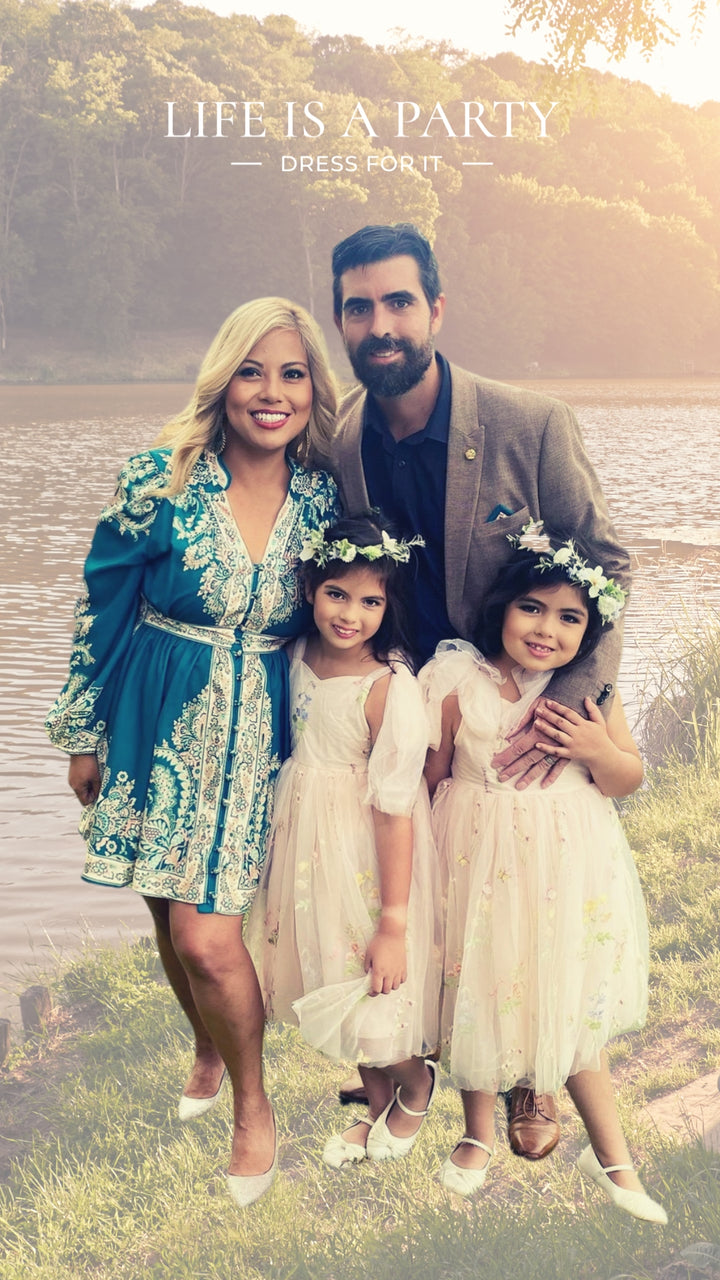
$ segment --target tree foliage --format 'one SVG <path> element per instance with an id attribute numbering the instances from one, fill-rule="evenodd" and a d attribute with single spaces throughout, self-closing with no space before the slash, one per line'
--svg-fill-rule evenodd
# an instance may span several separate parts
<path id="1" fill-rule="evenodd" d="M 511 31 L 515 33 L 526 24 L 534 31 L 542 30 L 548 38 L 554 64 L 563 71 L 574 70 L 583 65 L 587 47 L 594 43 L 605 49 L 614 60 L 622 59 L 634 44 L 648 56 L 662 43 L 674 43 L 678 34 L 666 20 L 667 7 L 662 0 L 560 0 L 505 0 L 512 19 Z M 699 33 L 706 10 L 706 0 L 693 0 L 691 14 L 695 30 Z"/>
<path id="2" fill-rule="evenodd" d="M 448 300 L 442 348 L 480 373 L 518 373 L 527 368 L 584 373 L 671 372 L 720 366 L 720 104 L 692 111 L 642 86 L 584 71 L 570 100 L 561 81 L 551 91 L 558 104 L 544 138 L 529 103 L 549 96 L 536 68 L 509 54 L 485 60 L 441 44 L 400 38 L 389 48 L 371 47 L 356 37 L 313 36 L 288 17 L 218 16 L 201 7 L 161 0 L 139 10 L 112 0 L 0 0 L 0 340 L 11 347 L 16 328 L 33 332 L 39 348 L 48 329 L 71 333 L 98 347 L 120 347 L 139 331 L 214 330 L 227 312 L 250 296 L 275 293 L 298 298 L 331 329 L 329 259 L 332 244 L 366 222 L 411 220 L 435 240 Z M 516 103 L 512 136 L 506 136 L 501 106 L 488 135 L 451 136 L 436 106 L 458 125 L 466 102 L 483 104 Z M 608 22 L 641 12 L 640 2 L 590 0 L 582 12 L 602 9 Z M 264 103 L 264 135 L 242 141 L 244 103 Z M 564 13 L 569 32 L 575 0 L 561 6 L 524 3 L 525 19 L 540 22 L 546 9 Z M 215 138 L 215 103 L 237 103 L 235 126 Z M 176 103 L 175 135 L 198 131 L 198 103 L 205 103 L 205 138 L 169 136 L 167 101 Z M 398 103 L 417 104 L 420 121 L 395 138 Z M 295 102 L 293 136 L 288 138 L 286 102 Z M 325 131 L 302 111 L 307 103 Z M 362 117 L 377 127 L 371 137 Z"/>

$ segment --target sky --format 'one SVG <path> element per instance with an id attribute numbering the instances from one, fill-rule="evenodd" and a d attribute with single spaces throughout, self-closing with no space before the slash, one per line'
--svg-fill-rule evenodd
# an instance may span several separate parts
<path id="1" fill-rule="evenodd" d="M 467 0 L 362 0 L 356 5 L 342 5 L 336 0 L 195 0 L 199 4 L 220 14 L 239 12 L 262 18 L 272 13 L 286 13 L 302 25 L 328 35 L 343 34 L 358 35 L 371 44 L 388 44 L 400 31 L 432 40 L 447 39 L 462 49 L 486 56 L 510 49 L 524 59 L 543 62 L 549 52 L 543 35 L 526 30 L 514 38 L 506 35 L 507 18 L 501 0 L 480 0 L 471 7 Z M 636 54 L 622 63 L 608 63 L 607 55 L 596 47 L 588 52 L 588 65 L 629 78 L 647 81 L 658 93 L 667 93 L 677 101 L 696 106 L 709 99 L 720 100 L 720 77 L 717 52 L 720 48 L 720 2 L 708 0 L 708 13 L 700 40 L 692 35 L 691 11 L 693 0 L 666 0 L 668 21 L 681 33 L 676 48 L 663 47 L 648 61 Z"/>

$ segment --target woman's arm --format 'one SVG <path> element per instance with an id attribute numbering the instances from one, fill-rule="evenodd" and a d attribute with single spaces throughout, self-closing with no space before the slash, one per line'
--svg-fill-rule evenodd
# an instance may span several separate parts
<path id="1" fill-rule="evenodd" d="M 638 789 L 643 777 L 643 766 L 639 751 L 631 735 L 620 697 L 616 695 L 606 722 L 599 708 L 589 698 L 585 699 L 587 720 L 577 712 L 551 700 L 544 700 L 536 716 L 535 725 L 543 737 L 535 745 L 548 754 L 564 759 L 576 760 L 585 765 L 597 786 L 604 795 L 618 797 L 627 795 Z"/>
<path id="2" fill-rule="evenodd" d="M 163 498 L 151 491 L 163 479 L 155 454 L 146 453 L 130 459 L 121 473 L 115 500 L 102 512 L 85 566 L 85 591 L 76 605 L 74 634 L 68 682 L 48 714 L 45 726 L 54 745 L 76 757 L 92 756 L 102 735 L 115 681 L 136 623 L 144 573 L 152 551 L 153 529 Z"/>
<path id="3" fill-rule="evenodd" d="M 432 801 L 438 784 L 444 779 L 450 776 L 454 747 L 454 742 L 461 720 L 457 693 L 452 693 L 443 700 L 441 741 L 437 749 L 428 749 L 424 773 Z"/>

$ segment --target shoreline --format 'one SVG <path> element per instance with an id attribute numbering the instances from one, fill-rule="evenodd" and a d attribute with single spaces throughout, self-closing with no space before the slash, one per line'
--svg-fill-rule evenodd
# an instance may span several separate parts
<path id="1" fill-rule="evenodd" d="M 82 386 L 151 383 L 194 382 L 203 356 L 213 337 L 213 330 L 198 329 L 138 332 L 122 349 L 94 350 L 70 340 L 63 340 L 54 332 L 20 329 L 12 333 L 6 350 L 0 353 L 0 387 Z M 533 366 L 494 370 L 487 368 L 476 370 L 484 376 L 507 382 L 532 382 L 538 380 L 566 381 L 592 379 L 607 381 L 703 381 L 720 379 L 720 370 L 687 369 L 671 373 L 646 372 L 640 369 L 621 372 Z M 345 372 L 338 375 L 341 383 L 349 378 L 342 347 L 333 332 L 328 339 L 331 363 L 336 369 L 345 365 Z"/>

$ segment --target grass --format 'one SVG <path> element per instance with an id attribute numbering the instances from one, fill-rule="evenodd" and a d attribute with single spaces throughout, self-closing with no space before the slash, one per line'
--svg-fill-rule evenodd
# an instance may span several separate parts
<path id="1" fill-rule="evenodd" d="M 651 681 L 640 696 L 644 709 L 639 723 L 640 739 L 645 761 L 665 769 L 670 759 L 690 763 L 696 762 L 717 768 L 720 763 L 720 615 L 711 609 L 700 624 L 690 618 L 669 637 L 670 653 L 666 657 L 667 647 L 653 655 Z"/>
<path id="2" fill-rule="evenodd" d="M 138 944 L 116 951 L 91 948 L 52 979 L 59 1011 L 54 1026 L 16 1052 L 0 1076 L 0 1131 L 6 1122 L 17 1153 L 0 1185 L 0 1280 L 397 1280 L 717 1280 L 720 1275 L 720 1157 L 695 1144 L 677 1146 L 640 1122 L 642 1103 L 717 1068 L 720 1058 L 720 953 L 716 944 L 720 911 L 720 770 L 709 751 L 652 772 L 647 787 L 623 805 L 623 817 L 644 887 L 651 924 L 651 1001 L 647 1026 L 614 1042 L 611 1057 L 623 1122 L 647 1186 L 669 1208 L 670 1225 L 661 1230 L 619 1214 L 575 1173 L 574 1160 L 585 1140 L 567 1095 L 560 1096 L 564 1138 L 555 1156 L 535 1167 L 508 1152 L 499 1108 L 496 1156 L 483 1193 L 471 1204 L 446 1195 L 435 1179 L 437 1168 L 461 1130 L 460 1102 L 445 1078 L 420 1143 L 408 1160 L 332 1173 L 317 1158 L 324 1141 L 343 1121 L 334 1096 L 342 1071 L 307 1048 L 292 1030 L 270 1027 L 266 1042 L 266 1074 L 281 1133 L 280 1176 L 268 1196 L 244 1214 L 232 1208 L 222 1176 L 229 1145 L 230 1102 L 227 1089 L 219 1107 L 193 1125 L 179 1126 L 174 1113 L 189 1062 L 189 1042 L 183 1018 L 164 984 L 152 946 Z M 70 1016 L 88 1029 L 67 1034 L 63 1019 Z"/>

